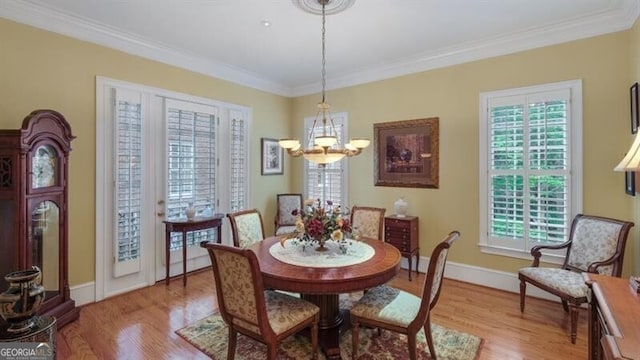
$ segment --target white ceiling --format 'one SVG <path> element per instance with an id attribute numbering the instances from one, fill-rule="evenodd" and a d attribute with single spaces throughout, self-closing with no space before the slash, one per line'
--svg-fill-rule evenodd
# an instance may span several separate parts
<path id="1" fill-rule="evenodd" d="M 320 88 L 321 50 L 321 17 L 304 12 L 294 5 L 292 0 L 0 0 L 0 17 L 78 38 L 259 89 L 287 96 L 293 96 L 317 92 Z M 327 89 L 343 87 L 455 64 L 627 29 L 632 26 L 639 13 L 639 0 L 357 0 L 352 7 L 341 13 L 327 16 L 326 30 L 327 74 Z M 270 28 L 262 25 L 264 20 L 271 22 Z"/>

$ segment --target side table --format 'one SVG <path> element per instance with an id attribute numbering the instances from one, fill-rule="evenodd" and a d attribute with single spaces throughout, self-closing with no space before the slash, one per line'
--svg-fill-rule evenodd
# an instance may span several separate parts
<path id="1" fill-rule="evenodd" d="M 401 252 L 402 256 L 408 258 L 408 268 L 409 272 L 408 277 L 411 282 L 412 278 L 412 261 L 413 257 L 416 257 L 416 274 L 418 274 L 419 262 L 419 245 L 418 241 L 419 237 L 419 228 L 418 224 L 419 218 L 416 216 L 411 216 L 399 217 L 395 215 L 385 217 L 385 241 L 396 247 Z"/>
<path id="2" fill-rule="evenodd" d="M 47 343 L 51 354 L 50 358 L 55 359 L 56 335 L 56 318 L 49 316 L 34 316 L 34 325 L 32 329 L 27 332 L 16 334 L 8 332 L 9 324 L 6 323 L 0 326 L 0 342 Z M 48 355 L 46 349 L 38 348 L 46 353 L 43 355 Z"/>
<path id="3" fill-rule="evenodd" d="M 220 244 L 222 235 L 221 234 L 222 219 L 224 218 L 224 214 L 216 214 L 212 217 L 196 217 L 192 220 L 188 220 L 184 218 L 180 218 L 171 220 L 164 220 L 166 233 L 165 240 L 166 262 L 166 273 L 165 284 L 169 286 L 170 274 L 170 254 L 171 232 L 181 232 L 182 236 L 183 270 L 183 286 L 186 286 L 187 278 L 186 279 L 187 238 L 187 232 L 213 228 L 217 229 L 217 234 L 216 241 Z"/>

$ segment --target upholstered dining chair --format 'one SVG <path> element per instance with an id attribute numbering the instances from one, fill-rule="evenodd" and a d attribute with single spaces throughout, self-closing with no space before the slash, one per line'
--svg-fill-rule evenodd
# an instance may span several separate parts
<path id="1" fill-rule="evenodd" d="M 355 235 L 362 237 L 373 239 L 383 240 L 384 217 L 386 209 L 383 208 L 360 206 L 353 206 L 351 209 L 351 224 Z"/>
<path id="2" fill-rule="evenodd" d="M 621 274 L 627 237 L 630 229 L 634 224 L 630 222 L 597 216 L 578 214 L 573 220 L 568 241 L 555 245 L 536 245 L 531 250 L 531 254 L 534 258 L 532 266 L 520 269 L 518 276 L 520 280 L 520 311 L 524 312 L 526 292 L 526 282 L 559 297 L 566 313 L 570 311 L 571 333 L 571 342 L 575 344 L 577 336 L 577 325 L 580 304 L 588 302 L 588 288 L 580 272 L 587 272 L 603 274 L 619 277 Z M 542 251 L 548 249 L 567 249 L 564 261 L 560 268 L 540 267 L 540 259 Z"/>
<path id="3" fill-rule="evenodd" d="M 294 209 L 302 210 L 303 202 L 302 194 L 290 193 L 285 194 L 277 194 L 277 209 L 275 221 L 275 234 L 276 236 L 290 233 L 295 230 L 296 215 L 295 217 L 292 213 Z"/>
<path id="4" fill-rule="evenodd" d="M 268 360 L 275 360 L 279 344 L 286 338 L 308 327 L 311 328 L 312 353 L 311 358 L 317 359 L 317 351 L 319 311 L 318 306 L 304 300 L 270 290 L 265 291 L 257 257 L 253 251 L 214 243 L 203 242 L 201 246 L 207 249 L 211 259 L 214 276 L 216 292 L 221 316 L 229 328 L 228 337 L 228 350 L 227 359 L 233 360 L 235 356 L 237 339 L 237 333 L 243 334 L 267 345 L 268 351 L 267 356 Z"/>
<path id="5" fill-rule="evenodd" d="M 389 330 L 407 335 L 409 358 L 413 360 L 417 359 L 417 351 L 416 336 L 420 329 L 424 329 L 431 357 L 433 360 L 437 359 L 431 333 L 430 315 L 438 300 L 441 290 L 443 277 L 448 253 L 451 246 L 460 236 L 459 231 L 451 231 L 434 249 L 429 260 L 429 265 L 423 286 L 422 296 L 418 297 L 410 293 L 385 285 L 369 289 L 360 300 L 358 300 L 350 310 L 350 314 L 352 325 L 352 360 L 357 357 L 359 341 L 359 328 L 361 324 L 369 327 Z"/>
<path id="6" fill-rule="evenodd" d="M 260 212 L 256 209 L 251 209 L 226 214 L 230 221 L 233 241 L 235 247 L 245 248 L 259 241 L 262 241 L 265 237 L 264 228 Z"/>

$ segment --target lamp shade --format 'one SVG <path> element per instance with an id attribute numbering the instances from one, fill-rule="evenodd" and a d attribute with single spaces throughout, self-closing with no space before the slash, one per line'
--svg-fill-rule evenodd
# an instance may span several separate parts
<path id="1" fill-rule="evenodd" d="M 640 136 L 636 135 L 635 139 L 631 147 L 625 156 L 622 160 L 614 169 L 614 171 L 640 171 Z"/>

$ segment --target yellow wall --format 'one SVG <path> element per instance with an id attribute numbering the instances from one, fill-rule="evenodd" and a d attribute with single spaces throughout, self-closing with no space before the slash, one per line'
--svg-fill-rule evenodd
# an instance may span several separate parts
<path id="1" fill-rule="evenodd" d="M 349 131 L 351 136 L 366 136 L 373 139 L 373 123 L 432 117 L 440 117 L 440 189 L 421 189 L 390 187 L 375 187 L 373 177 L 373 144 L 362 155 L 350 159 L 350 203 L 386 207 L 388 213 L 393 213 L 393 201 L 403 195 L 409 202 L 409 213 L 420 217 L 421 254 L 427 257 L 435 244 L 451 230 L 458 229 L 463 235 L 450 254 L 451 261 L 515 273 L 529 261 L 481 253 L 478 246 L 479 234 L 478 144 L 479 96 L 481 92 L 577 79 L 583 80 L 583 177 L 583 212 L 623 219 L 632 220 L 631 199 L 624 191 L 624 176 L 612 170 L 628 149 L 629 129 L 629 42 L 630 35 L 628 31 L 459 65 L 328 92 L 327 98 L 334 112 L 349 112 Z M 319 95 L 295 98 L 293 118 L 298 121 L 294 134 L 300 134 L 303 117 L 312 115 Z M 638 271 L 638 263 L 631 254 L 637 254 L 640 249 L 633 235 L 629 240 L 624 272 Z M 293 181 L 294 188 L 302 189 L 301 180 Z"/>
<path id="2" fill-rule="evenodd" d="M 584 184 L 583 212 L 625 219 L 634 219 L 640 225 L 639 204 L 624 193 L 623 175 L 612 171 L 630 144 L 628 87 L 640 77 L 640 31 L 636 26 L 632 30 L 430 71 L 327 92 L 333 112 L 348 111 L 350 135 L 373 138 L 373 124 L 377 123 L 437 116 L 440 120 L 440 189 L 417 189 L 373 186 L 373 144 L 360 156 L 350 159 L 350 203 L 385 207 L 392 214 L 394 200 L 403 195 L 410 203 L 410 214 L 420 215 L 421 255 L 427 256 L 435 243 L 452 229 L 460 230 L 463 236 L 449 256 L 451 261 L 511 272 L 530 262 L 480 253 L 478 246 L 478 115 L 480 92 L 575 79 L 583 80 Z M 52 33 L 0 19 L 0 128 L 18 128 L 25 115 L 37 108 L 50 108 L 62 112 L 70 123 L 75 136 L 70 163 L 70 282 L 72 286 L 95 280 L 95 274 L 95 76 L 99 75 L 248 106 L 253 109 L 253 130 L 251 142 L 252 204 L 263 212 L 267 234 L 272 232 L 276 192 L 302 191 L 302 160 L 285 158 L 285 176 L 260 176 L 260 137 L 278 138 L 301 133 L 302 119 L 315 114 L 318 95 L 290 99 L 245 87 Z M 624 274 L 640 273 L 640 249 L 633 232 L 629 242 Z"/>
<path id="3" fill-rule="evenodd" d="M 95 76 L 102 76 L 181 92 L 251 107 L 253 111 L 253 129 L 251 143 L 251 170 L 253 174 L 251 188 L 251 203 L 263 212 L 268 232 L 273 230 L 272 220 L 275 215 L 275 193 L 288 191 L 290 184 L 287 176 L 260 176 L 260 137 L 278 138 L 289 130 L 292 99 L 287 98 L 241 86 L 85 42 L 0 19 L 0 128 L 19 128 L 24 117 L 35 109 L 49 108 L 61 112 L 69 122 L 76 137 L 70 157 L 69 256 L 70 286 L 95 280 L 95 140 L 96 122 Z"/>
<path id="4" fill-rule="evenodd" d="M 630 80 L 627 85 L 630 86 L 636 82 L 640 82 L 640 22 L 636 21 L 630 32 Z M 630 254 L 632 259 L 634 259 L 635 267 L 634 276 L 640 274 L 640 245 L 637 238 L 640 233 L 640 189 L 636 188 L 636 191 L 639 192 L 633 200 L 633 221 L 637 224 L 632 235 L 632 239 L 636 249 Z M 633 136 L 629 136 L 628 141 L 625 141 L 625 145 L 630 146 L 633 140 Z M 640 173 L 636 173 L 636 178 L 640 177 Z"/>

